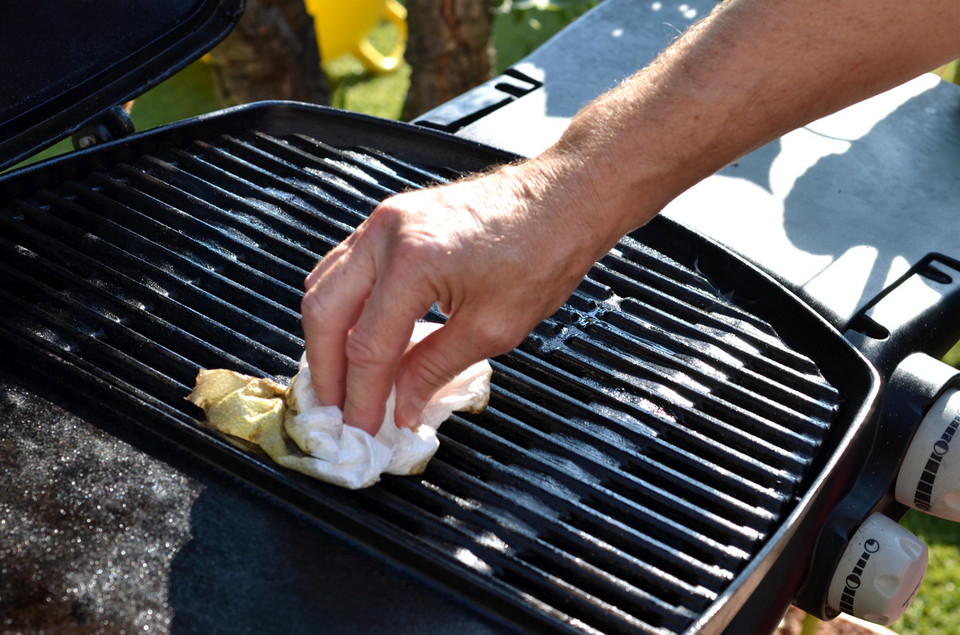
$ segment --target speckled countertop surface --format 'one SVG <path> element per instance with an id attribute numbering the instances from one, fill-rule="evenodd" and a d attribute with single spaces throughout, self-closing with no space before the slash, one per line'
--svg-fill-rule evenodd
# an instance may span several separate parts
<path id="1" fill-rule="evenodd" d="M 282 632 L 459 632 L 470 633 L 502 632 L 502 625 L 495 625 L 453 597 L 274 502 L 257 491 L 173 448 L 139 449 L 87 420 L 64 410 L 0 375 L 0 630 L 7 633 Z"/>

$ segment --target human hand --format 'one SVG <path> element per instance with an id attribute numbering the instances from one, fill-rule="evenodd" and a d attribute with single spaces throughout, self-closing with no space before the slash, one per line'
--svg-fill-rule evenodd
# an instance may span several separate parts
<path id="1" fill-rule="evenodd" d="M 591 266 L 618 238 L 602 233 L 591 210 L 592 192 L 577 185 L 577 179 L 562 179 L 542 162 L 529 162 L 446 186 L 402 194 L 384 201 L 348 239 L 329 253 L 306 278 L 302 308 L 307 360 L 312 370 L 314 390 L 322 404 L 342 406 L 345 421 L 374 435 L 383 421 L 386 400 L 395 382 L 397 393 L 395 417 L 399 426 L 414 426 L 432 394 L 470 364 L 511 350 L 540 322 L 564 302 Z M 448 317 L 446 325 L 406 351 L 414 322 L 425 314 L 433 303 Z"/>

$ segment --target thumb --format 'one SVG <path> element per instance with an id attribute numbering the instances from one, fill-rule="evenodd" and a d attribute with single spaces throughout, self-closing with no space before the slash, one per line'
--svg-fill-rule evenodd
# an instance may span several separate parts
<path id="1" fill-rule="evenodd" d="M 493 356 L 511 350 L 516 343 L 501 336 L 487 339 L 454 318 L 407 351 L 397 368 L 396 379 L 396 400 L 395 421 L 399 427 L 416 427 L 428 402 L 439 389 L 454 380 L 457 375 L 476 363 Z"/>

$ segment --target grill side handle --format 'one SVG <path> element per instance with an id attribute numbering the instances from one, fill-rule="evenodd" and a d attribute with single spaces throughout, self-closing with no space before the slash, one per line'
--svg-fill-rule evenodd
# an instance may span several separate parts
<path id="1" fill-rule="evenodd" d="M 845 327 L 844 334 L 877 369 L 883 378 L 890 378 L 900 363 L 913 353 L 924 353 L 938 359 L 942 358 L 960 338 L 960 261 L 940 254 L 928 254 L 897 280 L 885 289 L 856 313 Z"/>

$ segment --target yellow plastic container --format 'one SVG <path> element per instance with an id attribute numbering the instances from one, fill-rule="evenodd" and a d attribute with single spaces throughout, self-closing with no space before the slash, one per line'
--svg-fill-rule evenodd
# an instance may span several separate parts
<path id="1" fill-rule="evenodd" d="M 313 16 L 322 60 L 326 62 L 347 53 L 357 56 L 368 70 L 375 73 L 385 73 L 395 70 L 402 61 L 407 39 L 406 9 L 395 0 L 305 0 L 307 10 Z M 367 38 L 370 31 L 380 20 L 385 20 L 395 25 L 398 31 L 397 41 L 392 51 L 385 56 L 374 48 Z"/>

